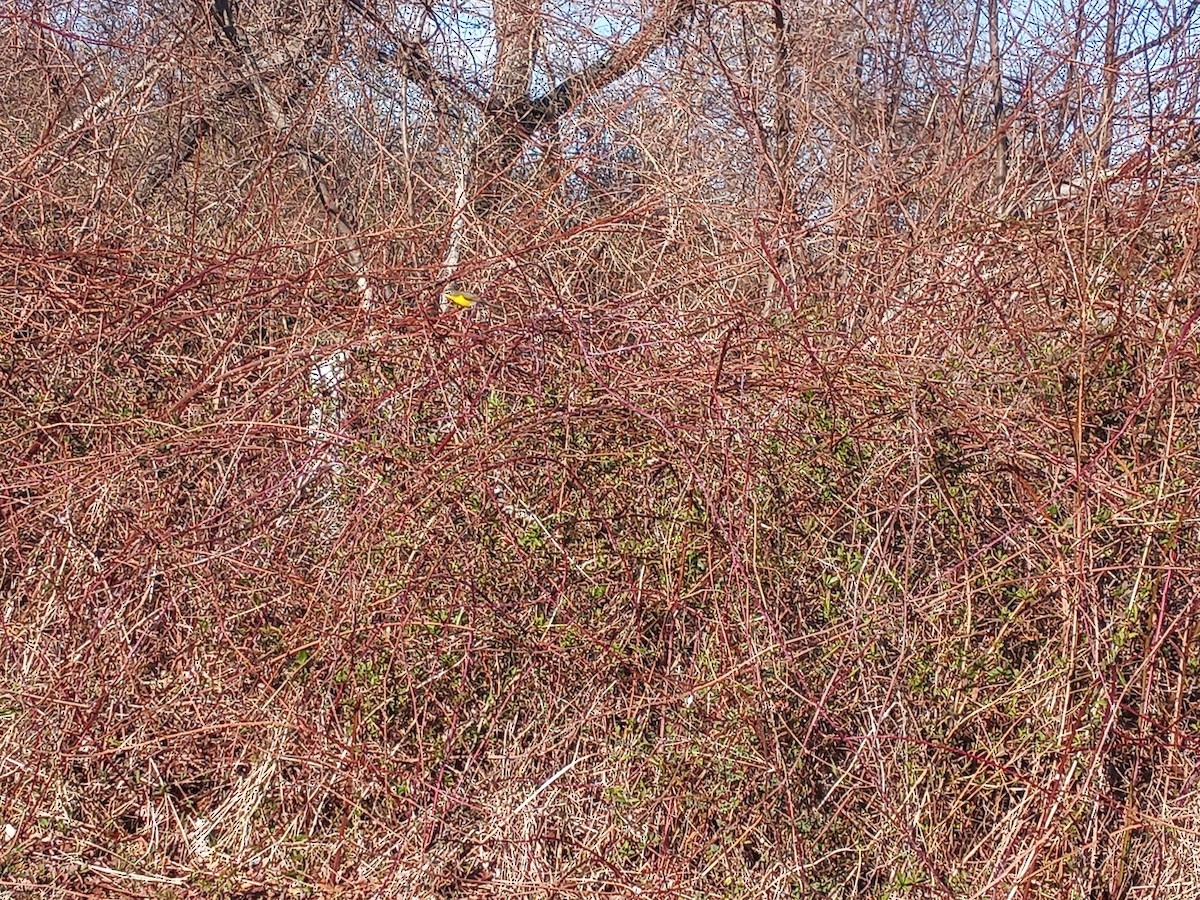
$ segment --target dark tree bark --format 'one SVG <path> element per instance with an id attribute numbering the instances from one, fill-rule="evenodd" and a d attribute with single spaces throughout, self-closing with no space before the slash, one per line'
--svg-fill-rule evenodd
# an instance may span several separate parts
<path id="1" fill-rule="evenodd" d="M 1000 45 L 998 0 L 989 0 L 989 32 L 990 76 L 992 89 L 991 110 L 994 146 L 993 157 L 992 185 L 995 192 L 1000 194 L 1008 180 L 1008 166 L 1009 144 L 1005 120 L 1005 109 L 1003 89 L 1003 71 Z"/>
<path id="2" fill-rule="evenodd" d="M 1096 141 L 1097 162 L 1100 169 L 1108 168 L 1112 147 L 1117 78 L 1122 61 L 1118 59 L 1117 50 L 1119 35 L 1118 0 L 1108 0 L 1106 16 L 1105 44 L 1104 49 L 1104 72 L 1100 116 Z"/>
<path id="3" fill-rule="evenodd" d="M 665 0 L 636 36 L 593 64 L 566 79 L 542 95 L 531 94 L 537 42 L 541 23 L 541 11 L 528 0 L 496 0 L 494 7 L 497 42 L 497 57 L 490 94 L 483 106 L 483 119 L 471 168 L 471 181 L 477 188 L 481 212 L 492 209 L 509 195 L 505 182 L 530 137 L 537 131 L 551 126 L 576 105 L 626 75 L 658 48 L 679 28 L 693 10 L 692 0 Z"/>

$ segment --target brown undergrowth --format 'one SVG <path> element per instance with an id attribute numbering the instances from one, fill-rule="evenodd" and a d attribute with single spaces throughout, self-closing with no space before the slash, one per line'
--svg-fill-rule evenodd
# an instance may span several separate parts
<path id="1" fill-rule="evenodd" d="M 1200 873 L 1197 494 L 1200 490 L 1195 173 L 1182 164 L 1148 177 L 1112 178 L 1028 219 L 1002 218 L 953 198 L 941 169 L 885 203 L 860 199 L 806 225 L 766 225 L 762 210 L 681 199 L 716 177 L 652 167 L 589 207 L 553 179 L 472 233 L 461 274 L 486 300 L 468 313 L 432 311 L 451 216 L 435 193 L 382 182 L 363 194 L 359 239 L 376 294 L 370 305 L 348 290 L 347 248 L 284 156 L 261 162 L 229 136 L 144 203 L 132 200 L 139 156 L 103 129 L 70 131 L 66 115 L 4 124 L 0 365 L 0 896 L 1193 898 Z M 36 94 L 33 62 L 5 71 L 4 108 Z M 339 370 L 336 390 L 314 388 L 314 366 Z M 113 164 L 99 174 L 74 161 L 92 151 Z M 910 208 L 942 210 L 917 223 L 895 212 Z M 954 179 L 987 181 L 964 163 Z"/>
<path id="2" fill-rule="evenodd" d="M 567 297 L 553 268 L 594 251 L 593 234 L 493 276 L 486 314 L 425 315 L 412 302 L 423 276 L 398 272 L 389 299 L 369 316 L 346 306 L 317 269 L 229 253 L 182 259 L 148 245 L 58 242 L 49 231 L 8 236 L 4 335 L 3 882 L 6 890 L 189 896 L 242 894 L 655 896 L 1188 896 L 1200 863 L 1196 791 L 1197 401 L 1193 247 L 1184 192 L 1174 213 L 1095 230 L 1081 213 L 928 237 L 919 248 L 857 242 L 802 273 L 773 310 L 735 284 L 738 258 L 607 235 L 608 251 L 658 256 L 638 289 L 615 265 L 576 271 Z M 348 349 L 346 407 L 333 472 L 307 484 L 311 365 L 337 346 Z"/>

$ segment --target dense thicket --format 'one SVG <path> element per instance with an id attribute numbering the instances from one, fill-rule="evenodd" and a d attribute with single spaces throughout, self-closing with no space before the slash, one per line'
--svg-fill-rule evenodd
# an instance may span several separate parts
<path id="1" fill-rule="evenodd" d="M 490 6 L 225 3 L 164 8 L 19 1 L 5 16 L 0 71 L 0 601 L 0 893 L 180 895 L 1192 898 L 1200 878 L 1198 520 L 1197 39 L 1190 7 L 1159 10 L 1115 0 L 1069 9 L 780 0 L 734 6 L 667 0 L 640 9 L 495 0 Z M 480 295 L 467 311 L 439 299 L 448 284 Z"/>

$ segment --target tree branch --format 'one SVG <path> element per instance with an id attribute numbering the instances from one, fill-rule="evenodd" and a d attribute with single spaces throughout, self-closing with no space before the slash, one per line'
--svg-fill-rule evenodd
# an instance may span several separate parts
<path id="1" fill-rule="evenodd" d="M 1200 5 L 1200 0 L 1192 0 L 1179 21 L 1164 33 L 1153 39 L 1116 57 L 1114 64 L 1118 67 L 1122 66 L 1134 58 L 1157 48 L 1168 42 L 1185 30 L 1189 25 L 1192 17 Z"/>
<path id="2" fill-rule="evenodd" d="M 608 86 L 630 72 L 654 51 L 664 44 L 667 39 L 687 18 L 694 10 L 694 0 L 666 0 L 653 19 L 628 42 L 605 57 L 564 80 L 560 85 L 541 97 L 525 101 L 508 110 L 517 125 L 530 132 L 553 123 L 581 101 Z"/>
<path id="3" fill-rule="evenodd" d="M 452 100 L 461 105 L 481 107 L 483 102 L 469 90 L 460 80 L 437 71 L 424 43 L 397 33 L 374 11 L 359 0 L 345 0 L 346 5 L 380 31 L 393 44 L 395 49 L 376 49 L 376 61 L 394 65 L 400 75 L 427 91 L 437 107 L 444 112 L 452 108 Z"/>

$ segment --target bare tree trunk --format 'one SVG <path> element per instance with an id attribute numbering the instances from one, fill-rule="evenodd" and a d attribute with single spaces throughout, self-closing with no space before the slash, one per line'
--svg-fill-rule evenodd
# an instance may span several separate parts
<path id="1" fill-rule="evenodd" d="M 444 289 L 454 282 L 460 265 L 466 238 L 467 217 L 472 207 L 470 199 L 472 163 L 476 151 L 475 144 L 465 123 L 459 123 L 456 129 L 457 144 L 454 148 L 454 185 L 451 217 L 447 247 L 438 275 L 439 285 L 442 289 L 437 302 L 440 312 L 447 312 L 449 305 Z"/>
<path id="2" fill-rule="evenodd" d="M 860 0 L 856 11 L 860 21 L 856 36 L 858 47 L 856 55 L 855 76 L 852 93 L 855 98 L 864 96 L 866 89 L 865 81 L 866 69 L 866 55 L 868 51 L 868 37 L 870 30 L 867 26 L 870 20 L 869 13 L 868 0 Z"/>
<path id="3" fill-rule="evenodd" d="M 497 45 L 497 54 L 491 93 L 485 108 L 482 126 L 478 137 L 474 165 L 478 183 L 478 204 L 481 212 L 490 213 L 506 201 L 511 192 L 505 184 L 531 132 L 529 126 L 521 121 L 523 106 L 527 102 L 533 74 L 539 24 L 539 9 L 527 0 L 497 0 L 493 3 Z"/>
<path id="4" fill-rule="evenodd" d="M 777 192 L 777 205 L 781 219 L 787 214 L 791 201 L 792 130 L 790 76 L 790 47 L 782 0 L 772 0 L 773 26 L 775 49 L 773 70 L 774 90 L 774 162 L 776 170 Z"/>
<path id="5" fill-rule="evenodd" d="M 345 257 L 353 277 L 352 290 L 364 312 L 372 308 L 374 300 L 356 223 L 336 195 L 329 160 L 306 141 L 299 144 L 290 138 L 295 130 L 283 106 L 276 98 L 263 74 L 263 64 L 239 33 L 232 5 L 226 0 L 216 0 L 212 11 L 240 62 L 244 80 L 257 100 L 261 116 L 277 145 L 290 148 L 292 160 L 311 186 L 315 198 L 330 219 L 345 248 Z M 296 490 L 301 491 L 329 475 L 337 476 L 343 469 L 340 447 L 345 416 L 344 384 L 347 376 L 348 352 L 340 346 L 314 365 L 308 379 L 313 398 L 307 427 L 314 454 L 299 474 Z M 334 531 L 340 528 L 343 511 L 332 492 L 323 490 L 322 499 L 328 519 L 327 526 Z M 283 50 L 284 58 L 303 52 L 305 41 L 299 40 Z"/>
<path id="6" fill-rule="evenodd" d="M 479 212 L 487 213 L 507 201 L 512 192 L 505 182 L 532 134 L 554 124 L 573 107 L 625 75 L 666 42 L 692 11 L 694 0 L 664 0 L 649 21 L 632 38 L 539 97 L 530 94 L 541 13 L 526 0 L 497 0 L 494 6 L 497 32 L 497 59 L 491 93 L 483 108 L 483 117 L 469 181 L 475 189 Z"/>
<path id="7" fill-rule="evenodd" d="M 1078 95 L 1079 87 L 1078 58 L 1083 42 L 1083 32 L 1085 25 L 1085 5 L 1081 3 L 1077 8 L 1073 43 L 1068 54 L 1067 67 L 1062 99 L 1058 109 L 1058 120 L 1056 126 L 1059 146 L 1078 123 L 1080 102 Z"/>
<path id="8" fill-rule="evenodd" d="M 1118 18 L 1118 0 L 1109 0 L 1107 8 L 1104 56 L 1104 76 L 1100 114 L 1095 142 L 1097 150 L 1097 169 L 1104 170 L 1109 166 L 1113 140 L 1113 123 L 1116 88 L 1120 62 L 1117 57 L 1117 50 L 1119 25 Z"/>
<path id="9" fill-rule="evenodd" d="M 990 74 L 992 89 L 991 108 L 994 145 L 993 156 L 992 187 L 996 194 L 1002 193 L 1007 182 L 1009 147 L 1006 125 L 1004 121 L 1005 110 L 1003 88 L 1003 76 L 1000 46 L 998 0 L 988 0 L 989 18 L 989 36 Z"/>
<path id="10" fill-rule="evenodd" d="M 782 0 L 772 0 L 772 26 L 774 46 L 773 71 L 773 89 L 774 93 L 772 159 L 775 194 L 776 222 L 772 239 L 775 246 L 771 249 L 776 257 L 768 278 L 764 301 L 764 313 L 768 312 L 783 289 L 780 279 L 790 279 L 784 234 L 794 214 L 794 197 L 792 173 L 793 161 L 793 148 L 790 78 L 790 52 L 788 31 Z"/>
<path id="11" fill-rule="evenodd" d="M 961 73 L 956 104 L 956 116 L 962 133 L 970 133 L 966 120 L 966 112 L 967 102 L 974 89 L 974 73 L 975 54 L 979 31 L 980 21 L 982 14 L 982 0 L 976 4 L 965 46 L 966 50 L 966 61 Z"/>

